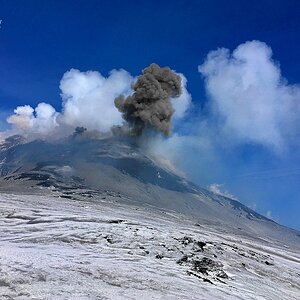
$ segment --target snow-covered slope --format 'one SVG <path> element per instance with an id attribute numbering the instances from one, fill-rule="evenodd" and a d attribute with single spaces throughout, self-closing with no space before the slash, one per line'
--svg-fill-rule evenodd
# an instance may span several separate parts
<path id="1" fill-rule="evenodd" d="M 280 225 L 258 214 L 237 201 L 217 195 L 199 187 L 159 164 L 143 152 L 132 140 L 119 138 L 91 139 L 75 136 L 55 143 L 36 141 L 27 143 L 20 137 L 12 137 L 0 146 L 0 191 L 0 223 L 4 232 L 0 239 L 0 295 L 9 299 L 192 299 L 275 299 L 279 292 L 281 299 L 296 299 L 299 294 L 300 233 Z"/>
<path id="2" fill-rule="evenodd" d="M 182 215 L 152 208 L 119 203 L 120 197 L 104 193 L 92 199 L 79 196 L 77 200 L 49 196 L 1 194 L 0 199 L 0 224 L 1 228 L 0 249 L 0 291 L 1 299 L 271 299 L 299 299 L 300 287 L 300 251 L 286 245 L 277 243 L 267 238 L 263 240 L 248 236 L 236 235 L 235 229 L 225 229 L 217 224 L 208 222 L 200 224 Z"/>

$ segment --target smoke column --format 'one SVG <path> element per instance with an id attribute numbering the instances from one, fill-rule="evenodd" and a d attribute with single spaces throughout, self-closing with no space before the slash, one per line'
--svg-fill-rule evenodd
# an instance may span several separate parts
<path id="1" fill-rule="evenodd" d="M 170 99 L 171 98 L 178 97 L 182 94 L 181 85 L 181 77 L 167 67 L 162 68 L 156 64 L 151 64 L 149 67 L 145 68 L 133 86 L 134 93 L 126 98 L 122 95 L 117 97 L 115 100 L 115 105 L 122 114 L 124 120 L 128 122 L 132 135 L 141 135 L 146 126 L 150 126 L 161 132 L 165 135 L 169 135 L 171 128 L 171 118 L 174 112 Z"/>

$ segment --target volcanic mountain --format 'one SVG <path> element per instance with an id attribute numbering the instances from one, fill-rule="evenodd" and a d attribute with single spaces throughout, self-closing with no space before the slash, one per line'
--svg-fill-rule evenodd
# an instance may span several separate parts
<path id="1" fill-rule="evenodd" d="M 280 292 L 280 299 L 296 299 L 300 294 L 300 233 L 280 225 L 250 209 L 238 201 L 211 192 L 188 181 L 160 160 L 146 153 L 134 138 L 117 137 L 93 138 L 75 134 L 70 137 L 50 142 L 39 140 L 28 142 L 21 136 L 8 137 L 0 146 L 0 156 L 1 224 L 4 229 L 1 241 L 0 294 L 9 299 L 211 299 L 275 299 Z"/>

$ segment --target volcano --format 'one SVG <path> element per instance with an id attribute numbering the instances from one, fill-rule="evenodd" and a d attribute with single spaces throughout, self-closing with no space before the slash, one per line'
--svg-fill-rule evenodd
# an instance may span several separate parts
<path id="1" fill-rule="evenodd" d="M 7 299 L 242 299 L 300 299 L 300 233 L 295 230 L 282 226 L 250 209 L 239 201 L 213 193 L 189 181 L 160 160 L 150 155 L 132 138 L 118 137 L 88 138 L 83 135 L 74 135 L 57 141 L 50 142 L 39 140 L 28 142 L 21 136 L 8 137 L 0 146 L 0 202 L 2 235 L 0 239 L 1 266 L 0 273 L 0 294 Z"/>

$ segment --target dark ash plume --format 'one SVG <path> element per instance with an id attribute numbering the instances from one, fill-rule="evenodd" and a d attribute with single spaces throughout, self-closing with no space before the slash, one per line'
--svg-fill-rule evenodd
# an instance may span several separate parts
<path id="1" fill-rule="evenodd" d="M 171 125 L 171 118 L 174 112 L 170 99 L 172 97 L 178 97 L 181 93 L 181 80 L 180 76 L 173 72 L 170 68 L 166 67 L 162 68 L 156 64 L 152 64 L 143 70 L 142 75 L 139 76 L 135 84 L 133 85 L 134 93 L 126 98 L 122 95 L 115 99 L 115 105 L 123 115 L 124 120 L 128 122 L 132 134 L 137 135 L 141 135 L 145 127 L 149 125 L 166 135 L 170 135 Z"/>

